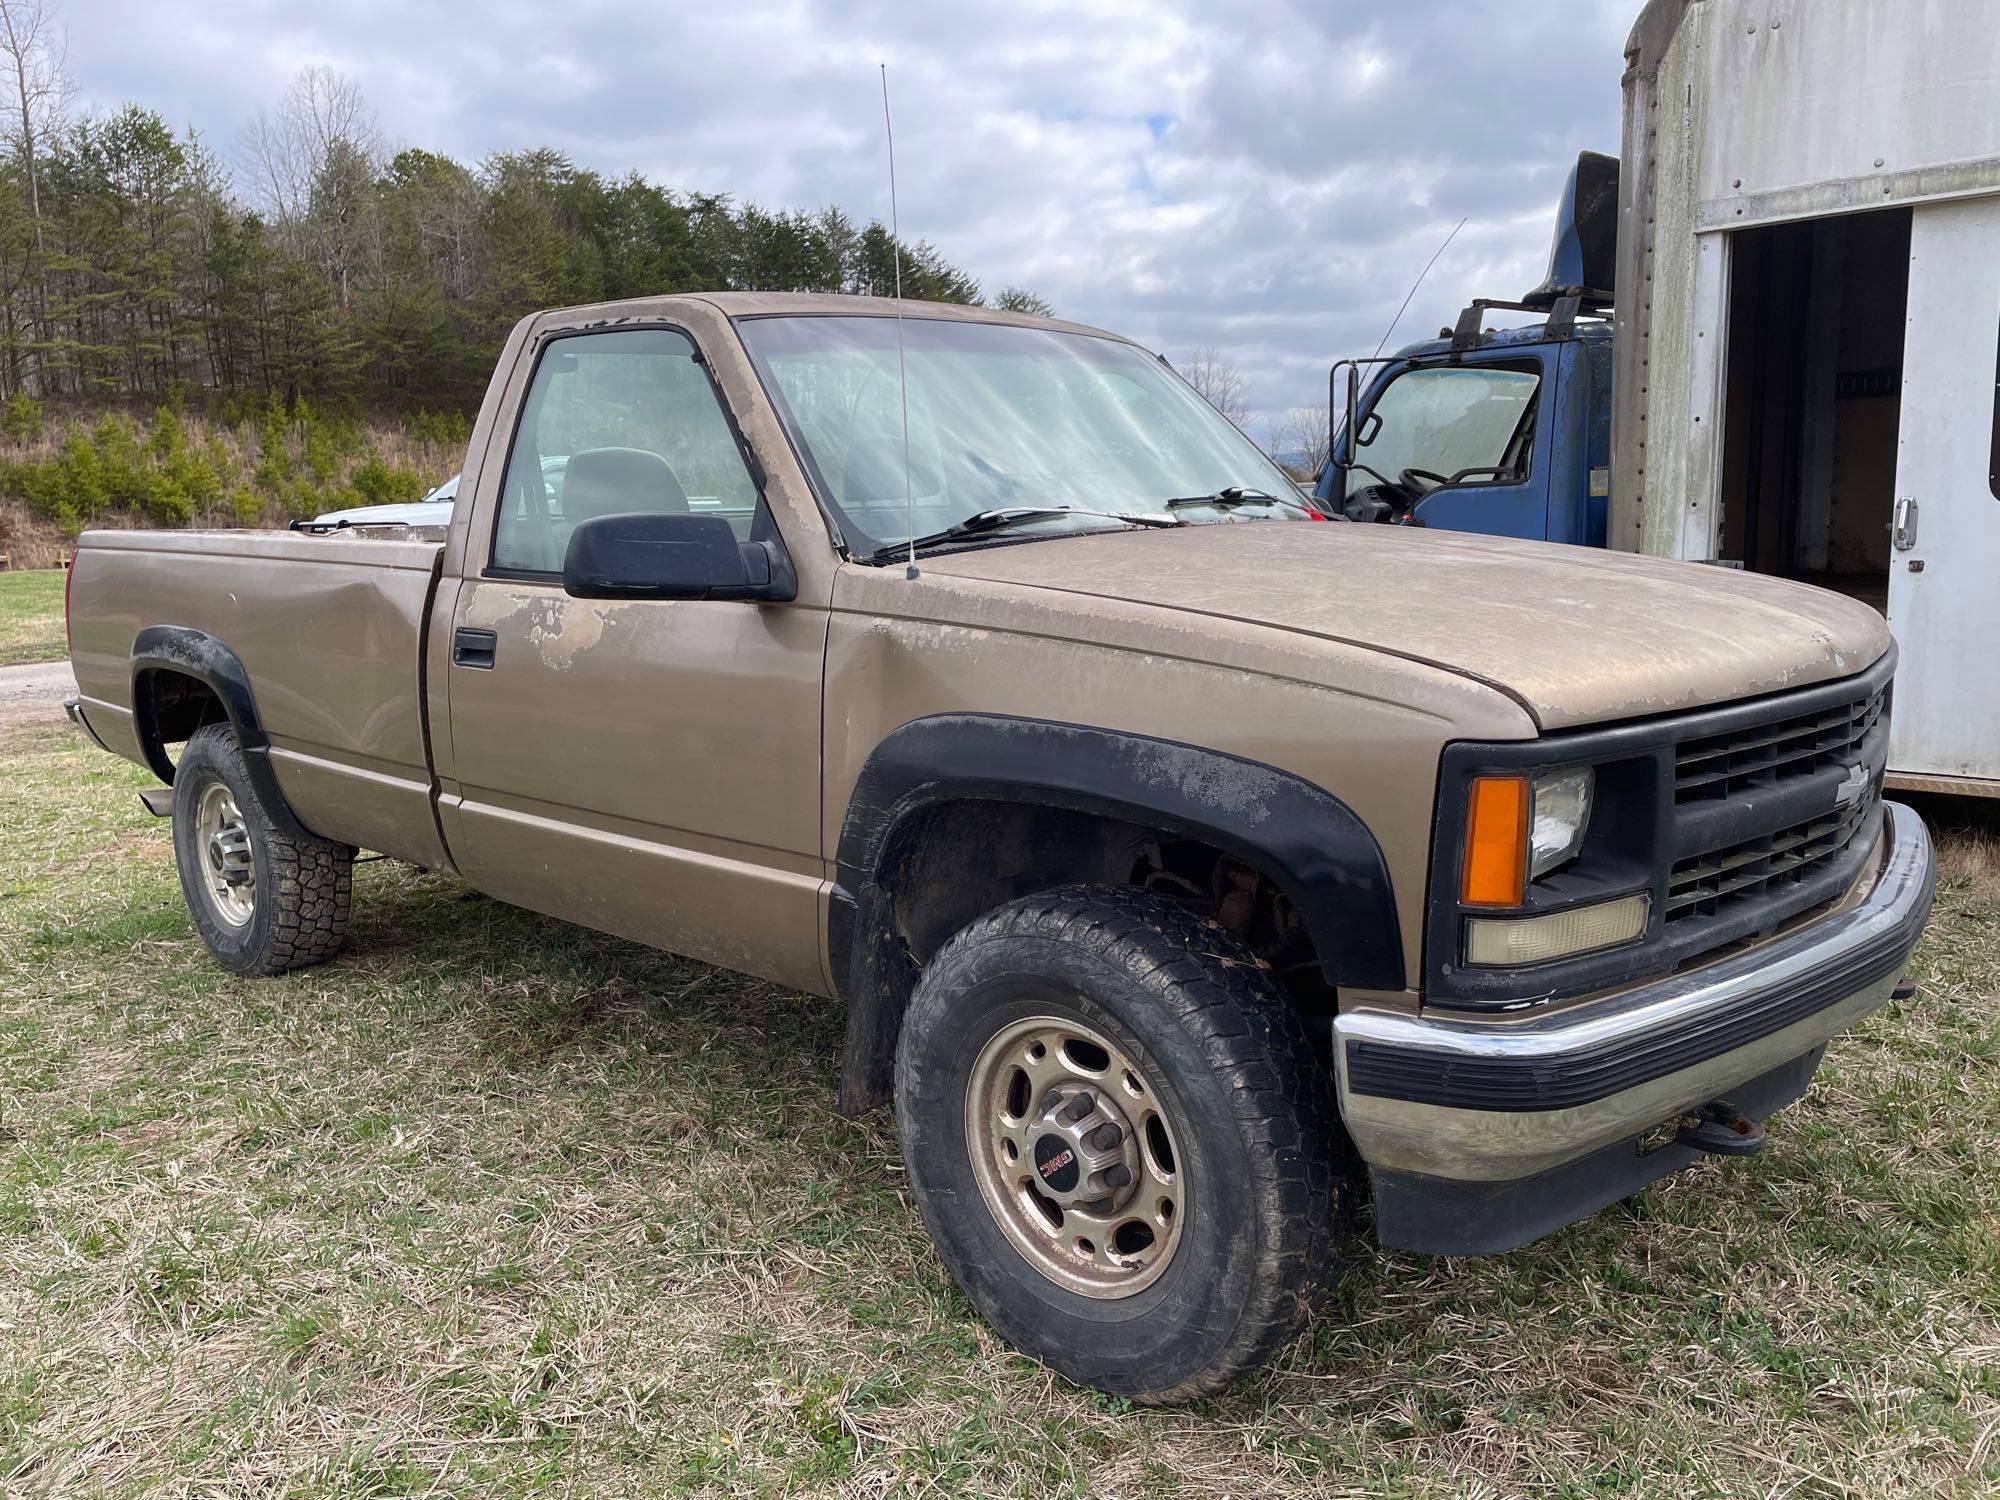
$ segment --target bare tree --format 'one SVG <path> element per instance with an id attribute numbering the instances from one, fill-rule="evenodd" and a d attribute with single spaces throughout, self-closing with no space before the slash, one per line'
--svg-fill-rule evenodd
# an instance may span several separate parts
<path id="1" fill-rule="evenodd" d="M 75 89 L 65 70 L 66 39 L 60 25 L 56 7 L 47 0 L 0 0 L 0 64 L 4 64 L 8 89 L 0 104 L 0 117 L 25 167 L 38 250 L 42 250 L 42 219 L 39 196 L 39 153 L 46 139 L 60 128 Z"/>
<path id="2" fill-rule="evenodd" d="M 0 0 L 0 69 L 7 75 L 0 79 L 0 126 L 23 164 L 27 178 L 37 272 L 34 281 L 32 321 L 37 341 L 46 343 L 48 335 L 45 287 L 40 266 L 45 259 L 44 224 L 39 192 L 40 156 L 48 139 L 62 129 L 75 88 L 65 69 L 66 39 L 52 0 Z M 44 382 L 39 353 L 30 369 L 16 372 L 27 389 L 40 390 Z"/>
<path id="3" fill-rule="evenodd" d="M 314 262 L 336 288 L 340 307 L 349 306 L 354 262 L 367 227 L 363 221 L 371 197 L 365 187 L 381 166 L 382 138 L 374 115 L 356 84 L 328 67 L 311 66 L 299 72 L 273 115 L 261 113 L 244 134 L 244 148 L 250 191 L 290 251 Z"/>
<path id="4" fill-rule="evenodd" d="M 1180 371 L 1183 378 L 1219 412 L 1240 428 L 1250 416 L 1247 400 L 1247 384 L 1240 370 L 1225 358 L 1216 346 L 1204 345 L 1196 349 Z"/>
<path id="5" fill-rule="evenodd" d="M 1281 417 L 1273 429 L 1272 446 L 1274 457 L 1302 478 L 1315 478 L 1324 471 L 1330 456 L 1330 437 L 1327 411 L 1321 407 L 1300 406 L 1292 408 Z"/>
<path id="6" fill-rule="evenodd" d="M 1002 289 L 995 297 L 992 304 L 996 309 L 1042 317 L 1054 317 L 1054 309 L 1046 299 L 1023 287 L 1011 285 Z"/>

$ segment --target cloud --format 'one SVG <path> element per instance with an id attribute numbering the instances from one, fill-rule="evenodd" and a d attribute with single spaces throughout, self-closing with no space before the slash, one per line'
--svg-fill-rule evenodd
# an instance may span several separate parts
<path id="1" fill-rule="evenodd" d="M 1403 318 L 1397 341 L 1432 332 L 1473 295 L 1517 296 L 1541 279 L 1558 188 L 1578 149 L 1617 150 L 1620 50 L 1638 0 L 1417 0 L 1290 4 L 1283 0 L 1102 0 L 1096 4 L 979 0 L 927 7 L 880 0 L 742 0 L 702 5 L 642 0 L 499 0 L 474 6 L 386 0 L 71 0 L 69 63 L 86 101 L 105 109 L 133 100 L 202 132 L 227 158 L 243 127 L 305 64 L 326 63 L 352 76 L 379 112 L 387 138 L 475 161 L 493 151 L 548 144 L 609 175 L 635 169 L 678 189 L 727 190 L 774 207 L 838 203 L 860 216 L 887 214 L 877 62 L 888 63 L 896 119 L 902 223 L 994 289 L 1025 283 L 1069 317 L 1125 332 L 1176 359 L 1212 343 L 1245 372 L 1258 426 L 1292 406 L 1324 401 L 1325 366 L 1336 356 L 1373 349 L 1416 273 L 1461 217 L 1468 221 Z"/>

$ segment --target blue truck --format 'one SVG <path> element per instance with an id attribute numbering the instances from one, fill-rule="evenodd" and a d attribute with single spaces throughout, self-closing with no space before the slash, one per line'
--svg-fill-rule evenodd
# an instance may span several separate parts
<path id="1" fill-rule="evenodd" d="M 1475 301 L 1436 339 L 1333 366 L 1329 390 L 1330 460 L 1316 487 L 1318 506 L 1363 520 L 1580 544 L 1786 578 L 1866 602 L 1885 616 L 1901 649 L 1884 776 L 1890 788 L 2000 799 L 2000 673 L 1984 669 L 2000 636 L 2000 593 L 1990 582 L 2000 541 L 2000 414 L 1994 309 L 2000 306 L 2000 67 L 1989 6 L 1785 5 L 1763 0 L 1648 0 L 1625 45 L 1620 157 L 1583 155 L 1562 198 L 1548 280 L 1517 302 Z M 1492 331 L 1507 310 L 1540 315 L 1536 326 Z"/>
<path id="2" fill-rule="evenodd" d="M 1548 278 L 1520 301 L 1474 300 L 1439 337 L 1411 344 L 1388 356 L 1340 360 L 1330 372 L 1331 457 L 1314 490 L 1321 507 L 1359 521 L 1415 525 L 1602 547 L 1607 543 L 1611 455 L 1613 265 L 1618 195 L 1618 161 L 1597 153 L 1584 153 L 1572 171 L 1559 210 Z M 1484 326 L 1493 314 L 1511 311 L 1543 314 L 1542 323 L 1496 330 Z"/>

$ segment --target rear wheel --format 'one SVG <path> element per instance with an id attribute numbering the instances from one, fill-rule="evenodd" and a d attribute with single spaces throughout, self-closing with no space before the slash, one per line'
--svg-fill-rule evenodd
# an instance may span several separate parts
<path id="1" fill-rule="evenodd" d="M 337 951 L 344 936 L 351 900 L 352 848 L 311 836 L 287 837 L 257 794 L 232 729 L 225 724 L 201 727 L 187 742 L 174 773 L 173 831 L 177 870 L 198 933 L 221 966 L 241 974 L 270 975 L 324 961 Z"/>
<path id="2" fill-rule="evenodd" d="M 1262 968 L 1220 928 L 1149 892 L 1081 886 L 1032 897 L 985 915 L 947 943 L 926 967 L 898 1042 L 897 1097 L 903 1152 L 920 1207 L 945 1263 L 979 1310 L 1011 1342 L 1074 1380 L 1151 1403 L 1193 1398 L 1257 1366 L 1294 1333 L 1331 1280 L 1350 1229 L 1343 1142 L 1324 1074 L 1295 1015 Z"/>

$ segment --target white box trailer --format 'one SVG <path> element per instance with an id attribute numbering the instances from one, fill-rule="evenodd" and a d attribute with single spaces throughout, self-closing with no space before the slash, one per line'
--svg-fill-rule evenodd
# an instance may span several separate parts
<path id="1" fill-rule="evenodd" d="M 1617 276 L 1610 545 L 1657 555 L 1734 565 L 1841 589 L 1884 608 L 1901 650 L 1889 759 L 1892 786 L 2000 796 L 2000 4 L 1992 0 L 1649 0 L 1627 43 Z"/>

